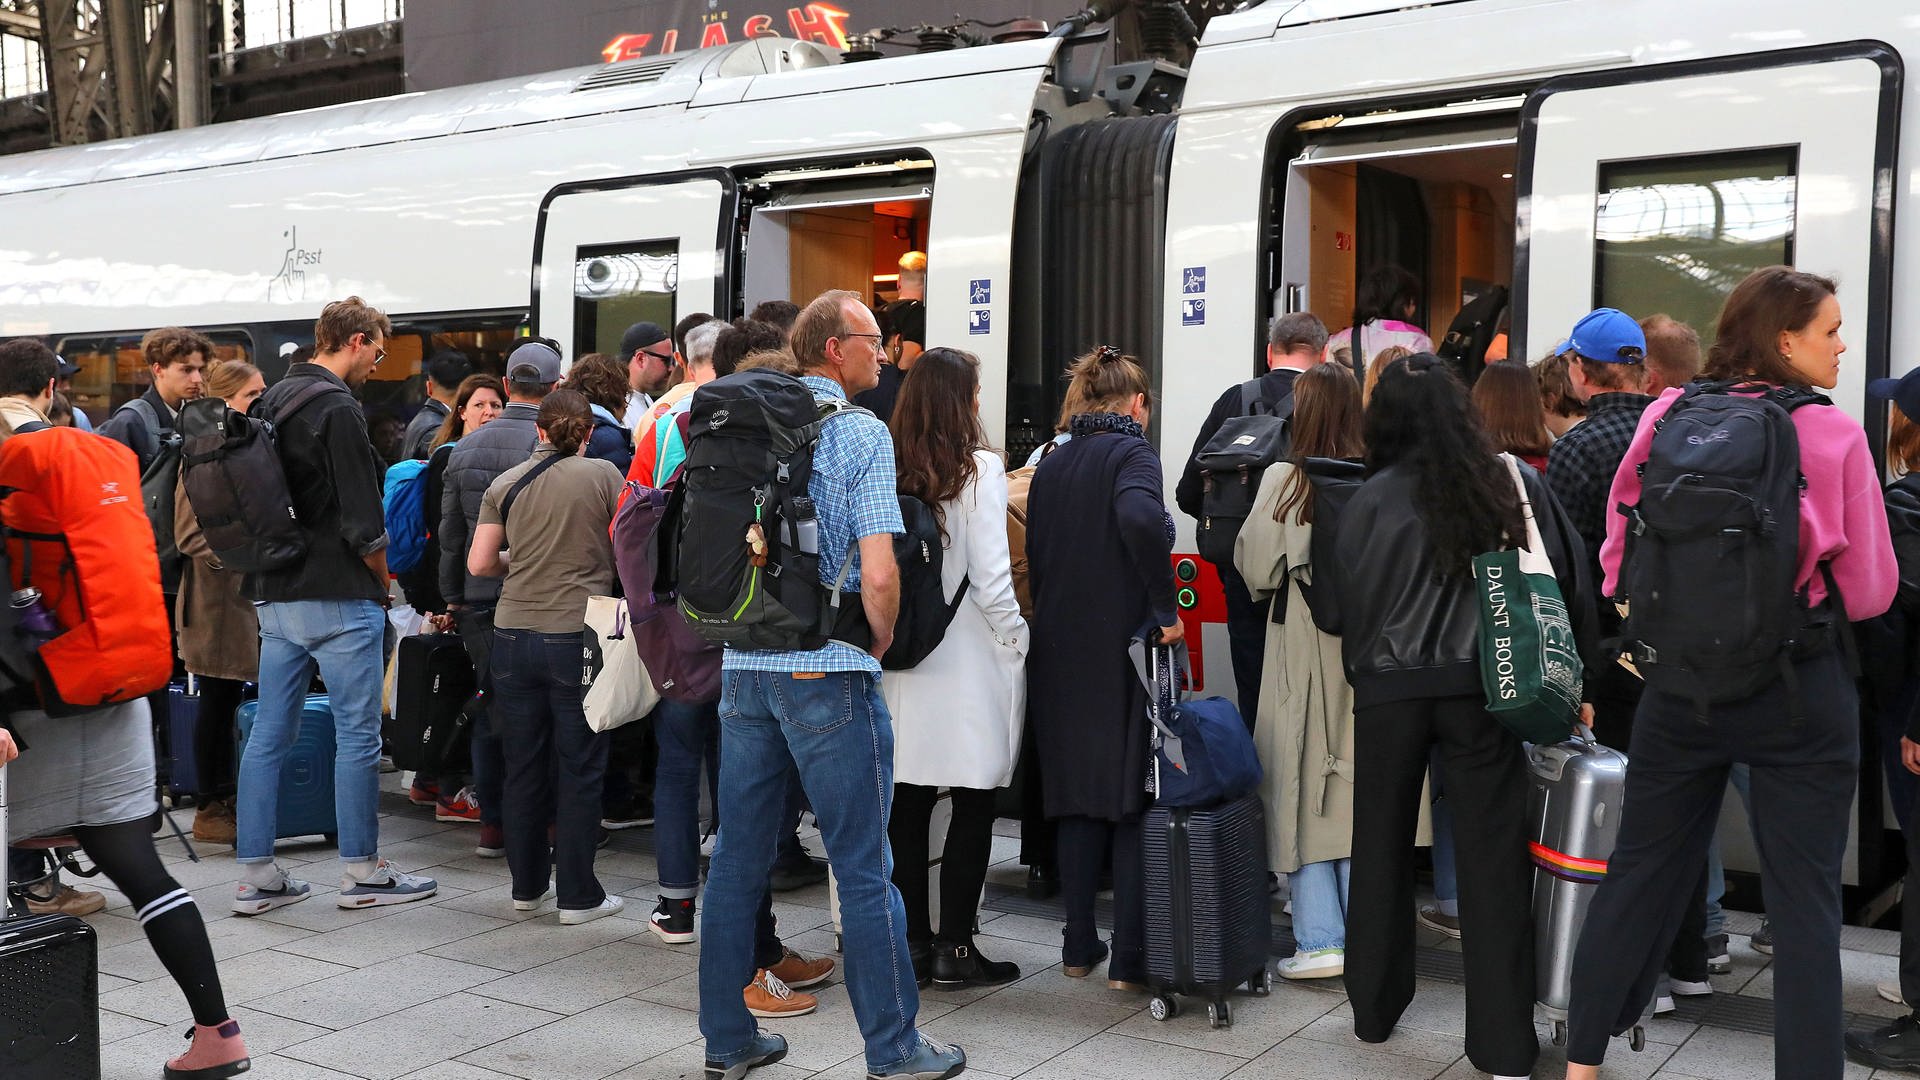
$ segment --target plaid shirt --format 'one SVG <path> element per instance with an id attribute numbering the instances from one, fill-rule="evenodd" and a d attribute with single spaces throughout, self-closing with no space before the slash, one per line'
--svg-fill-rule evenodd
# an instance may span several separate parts
<path id="1" fill-rule="evenodd" d="M 860 582 L 857 543 L 862 537 L 905 532 L 898 501 L 893 441 L 886 426 L 870 414 L 856 413 L 832 418 L 822 428 L 815 450 L 809 488 L 819 520 L 820 579 L 831 590 L 846 558 L 854 560 L 843 589 L 856 592 Z M 722 669 L 789 673 L 862 671 L 878 676 L 881 670 L 878 660 L 868 653 L 835 640 L 814 651 L 726 650 Z M 821 376 L 803 376 L 802 381 L 818 399 L 847 399 L 842 386 Z"/>
<path id="2" fill-rule="evenodd" d="M 1589 416 L 1552 445 L 1546 477 L 1548 485 L 1586 546 L 1589 559 L 1596 561 L 1605 536 L 1610 508 L 1607 503 L 1612 483 L 1646 408 L 1655 401 L 1654 397 L 1631 392 L 1613 392 L 1595 395 L 1588 401 Z"/>

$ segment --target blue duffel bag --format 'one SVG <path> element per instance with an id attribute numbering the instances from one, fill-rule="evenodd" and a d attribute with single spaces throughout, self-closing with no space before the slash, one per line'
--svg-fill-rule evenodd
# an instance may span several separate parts
<path id="1" fill-rule="evenodd" d="M 1158 805 L 1174 807 L 1210 807 L 1255 792 L 1261 783 L 1263 774 L 1252 737 L 1234 704 L 1222 696 L 1191 700 L 1181 688 L 1191 681 L 1187 646 L 1183 643 L 1149 646 L 1145 637 L 1136 637 L 1129 646 L 1134 665 L 1149 694 L 1149 717 L 1153 751 L 1149 789 Z"/>

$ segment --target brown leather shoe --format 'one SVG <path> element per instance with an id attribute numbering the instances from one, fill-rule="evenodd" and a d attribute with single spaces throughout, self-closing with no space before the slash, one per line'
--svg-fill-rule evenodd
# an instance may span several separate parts
<path id="1" fill-rule="evenodd" d="M 792 989 L 769 969 L 760 969 L 755 978 L 743 991 L 745 1003 L 751 1015 L 764 1018 L 779 1018 L 805 1015 L 817 1010 L 817 999 L 811 995 Z"/>
<path id="2" fill-rule="evenodd" d="M 235 805 L 232 800 L 218 799 L 211 801 L 196 811 L 192 831 L 193 839 L 205 843 L 232 846 L 236 839 Z"/>
<path id="3" fill-rule="evenodd" d="M 71 886 L 63 885 L 58 892 L 48 899 L 39 899 L 30 894 L 26 898 L 26 906 L 31 913 L 38 915 L 56 914 L 74 916 L 83 916 L 99 912 L 107 906 L 106 898 L 99 892 L 79 890 Z"/>
<path id="4" fill-rule="evenodd" d="M 786 948 L 782 960 L 768 970 L 783 983 L 795 989 L 807 989 L 826 982 L 836 967 L 834 959 L 821 957 L 810 960 L 790 948 Z"/>

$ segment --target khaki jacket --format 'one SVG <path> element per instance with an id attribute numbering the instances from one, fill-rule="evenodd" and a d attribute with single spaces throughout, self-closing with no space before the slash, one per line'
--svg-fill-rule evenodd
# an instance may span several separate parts
<path id="1" fill-rule="evenodd" d="M 1301 586 L 1313 581 L 1311 554 L 1312 525 L 1274 521 L 1274 514 L 1298 467 L 1284 461 L 1270 467 L 1264 475 L 1255 503 L 1235 542 L 1235 563 L 1256 602 L 1270 597 L 1285 605 L 1285 621 L 1267 623 L 1263 672 L 1254 736 L 1265 774 L 1263 793 L 1268 826 L 1271 869 L 1288 874 L 1308 863 L 1348 858 L 1351 854 L 1354 795 L 1354 697 L 1343 668 L 1340 638 L 1321 632 L 1313 622 Z M 1431 844 L 1428 801 L 1424 796 L 1416 844 Z"/>
<path id="2" fill-rule="evenodd" d="M 243 575 L 221 568 L 198 525 L 181 480 L 174 502 L 177 544 L 183 556 L 183 571 L 176 603 L 177 646 L 181 660 L 190 673 L 204 677 L 249 681 L 257 679 L 259 664 L 259 627 L 253 604 L 243 593 Z"/>

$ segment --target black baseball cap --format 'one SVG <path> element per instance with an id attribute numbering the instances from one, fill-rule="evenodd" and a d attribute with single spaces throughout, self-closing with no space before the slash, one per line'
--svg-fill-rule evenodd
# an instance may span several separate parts
<path id="1" fill-rule="evenodd" d="M 68 360 L 64 356 L 55 354 L 57 378 L 71 378 L 81 372 L 82 368 L 78 365 Z"/>
<path id="2" fill-rule="evenodd" d="M 655 322 L 644 321 L 632 325 L 623 334 L 620 344 L 620 360 L 630 360 L 635 351 L 649 347 L 670 339 L 670 334 Z"/>
<path id="3" fill-rule="evenodd" d="M 1891 401 L 1908 419 L 1920 421 L 1920 368 L 1897 378 L 1884 378 L 1869 381 L 1866 388 L 1868 394 L 1872 397 Z"/>

